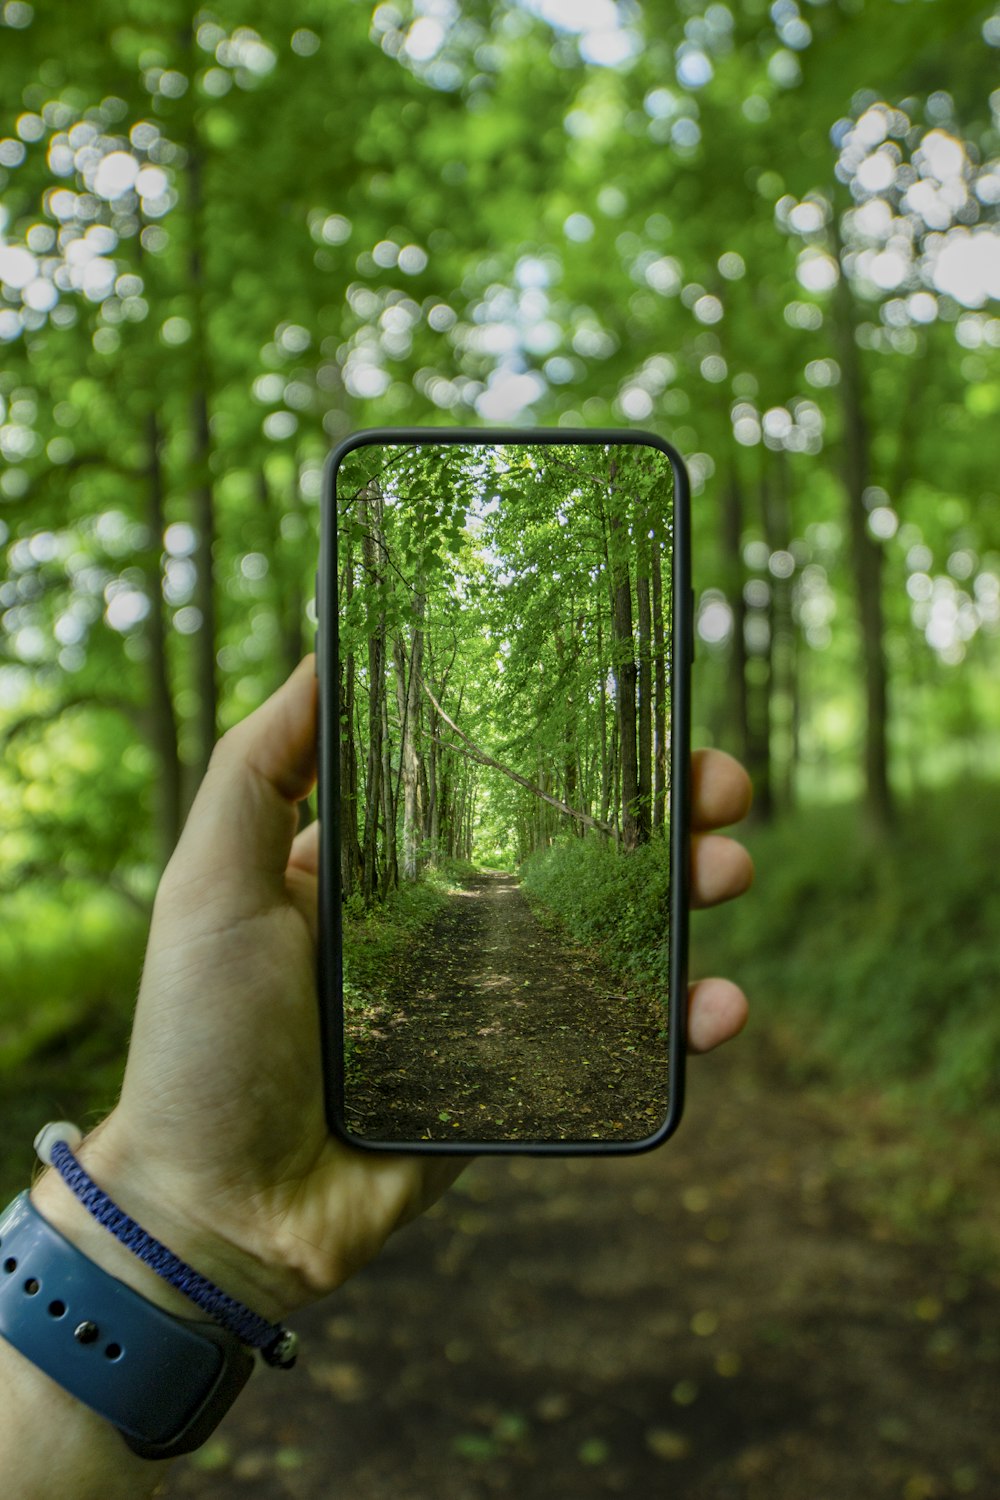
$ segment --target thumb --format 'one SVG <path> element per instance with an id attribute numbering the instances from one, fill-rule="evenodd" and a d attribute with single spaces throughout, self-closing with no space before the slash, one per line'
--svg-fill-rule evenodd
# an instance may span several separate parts
<path id="1" fill-rule="evenodd" d="M 307 795 L 314 783 L 316 766 L 316 684 L 313 655 L 307 656 L 280 688 L 254 712 L 226 733 L 217 745 L 164 878 L 164 885 L 200 886 L 204 881 L 215 888 L 224 881 L 253 908 L 284 895 L 284 875 L 297 825 L 296 803 Z"/>
<path id="2" fill-rule="evenodd" d="M 296 803 L 307 795 L 314 783 L 316 770 L 316 695 L 315 656 L 309 653 L 298 665 L 284 684 L 254 712 L 230 730 L 219 743 L 217 750 L 220 759 L 240 758 L 287 802 Z"/>

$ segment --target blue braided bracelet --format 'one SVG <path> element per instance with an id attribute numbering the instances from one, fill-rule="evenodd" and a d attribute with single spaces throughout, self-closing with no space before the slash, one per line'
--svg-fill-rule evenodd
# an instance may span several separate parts
<path id="1" fill-rule="evenodd" d="M 154 1272 L 185 1295 L 205 1313 L 247 1345 L 259 1349 L 265 1362 L 279 1368 L 290 1368 L 296 1361 L 298 1336 L 280 1324 L 271 1323 L 223 1291 L 172 1252 L 135 1222 L 90 1178 L 73 1153 L 65 1137 L 69 1136 L 76 1147 L 83 1138 L 78 1128 L 66 1122 L 45 1126 L 36 1138 L 35 1149 L 41 1160 L 52 1166 L 91 1215 Z"/>

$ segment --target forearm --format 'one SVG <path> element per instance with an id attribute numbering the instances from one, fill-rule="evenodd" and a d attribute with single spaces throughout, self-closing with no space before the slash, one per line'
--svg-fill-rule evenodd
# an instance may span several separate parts
<path id="1" fill-rule="evenodd" d="M 0 1462 L 5 1500 L 138 1500 L 153 1495 L 170 1467 L 169 1463 L 146 1461 L 131 1453 L 116 1429 L 66 1392 L 0 1338 Z"/>
<path id="2" fill-rule="evenodd" d="M 127 1447 L 121 1435 L 111 1424 L 65 1390 L 0 1337 L 0 1470 L 5 1500 L 121 1500 L 140 1500 L 155 1493 L 171 1466 L 169 1462 L 142 1460 Z M 32 1189 L 32 1200 L 46 1218 L 91 1259 L 141 1294 L 177 1313 L 176 1295 L 89 1216 L 52 1172 L 45 1172 Z"/>
<path id="3" fill-rule="evenodd" d="M 114 1426 L 64 1389 L 4 1339 L 0 1338 L 0 1469 L 4 1500 L 140 1500 L 156 1492 L 170 1466 L 168 1461 L 142 1459 L 130 1450 Z M 52 1170 L 43 1173 L 31 1191 L 32 1202 L 46 1220 L 96 1265 L 166 1311 L 189 1319 L 193 1315 L 192 1305 L 97 1223 Z"/>

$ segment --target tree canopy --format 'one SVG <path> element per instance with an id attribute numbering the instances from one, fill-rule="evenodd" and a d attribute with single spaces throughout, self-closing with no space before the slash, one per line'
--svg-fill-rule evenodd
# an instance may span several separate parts
<path id="1" fill-rule="evenodd" d="M 347 430 L 384 423 L 640 424 L 669 436 L 689 459 L 695 492 L 699 734 L 743 754 L 754 771 L 760 812 L 864 789 L 873 824 L 890 825 L 896 794 L 975 766 L 996 745 L 1000 574 L 994 432 L 1000 397 L 997 20 L 979 5 L 916 0 L 760 5 L 424 0 L 368 5 L 226 3 L 192 13 L 166 0 L 115 0 L 96 8 L 8 1 L 0 11 L 0 444 L 1 448 L 0 729 L 4 739 L 2 881 L 113 878 L 134 895 L 166 857 L 217 732 L 258 702 L 305 647 L 322 459 Z"/>
<path id="2" fill-rule="evenodd" d="M 668 677 L 672 595 L 673 477 L 667 455 L 650 445 L 370 444 L 347 453 L 336 476 L 342 882 L 345 899 L 361 887 L 366 900 L 417 874 L 419 855 L 520 863 L 562 828 L 597 831 L 632 850 L 668 823 L 670 699 Z"/>

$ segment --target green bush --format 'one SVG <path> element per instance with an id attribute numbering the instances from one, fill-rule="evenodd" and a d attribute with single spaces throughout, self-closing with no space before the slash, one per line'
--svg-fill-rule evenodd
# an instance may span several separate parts
<path id="1" fill-rule="evenodd" d="M 444 905 L 448 892 L 460 883 L 463 874 L 475 868 L 460 861 L 444 861 L 436 867 L 426 866 L 415 883 L 405 883 L 389 894 L 385 901 L 366 909 L 360 895 L 351 896 L 343 907 L 343 963 L 345 1003 L 350 1006 L 352 997 L 362 992 L 369 997 L 378 993 L 391 976 L 394 966 L 409 948 L 415 934 L 432 922 Z"/>
<path id="2" fill-rule="evenodd" d="M 729 973 L 751 994 L 756 1026 L 779 1022 L 794 1066 L 840 1083 L 868 1087 L 922 1109 L 982 1115 L 1000 1099 L 1000 965 L 996 954 L 1000 924 L 1000 883 L 996 878 L 996 831 L 1000 826 L 1000 786 L 966 786 L 927 794 L 902 809 L 896 831 L 884 841 L 865 835 L 859 807 L 808 808 L 746 835 L 758 872 L 749 896 L 692 918 L 693 972 Z M 600 841 L 569 837 L 530 858 L 521 869 L 526 893 L 554 912 L 577 939 L 592 944 L 624 976 L 662 987 L 667 977 L 669 874 L 667 845 L 657 840 L 624 859 Z"/>
<path id="3" fill-rule="evenodd" d="M 758 1017 L 778 1017 L 805 1067 L 820 1066 L 835 1078 L 871 1086 L 956 1113 L 973 1113 L 997 1102 L 1000 1073 L 1000 976 L 996 936 L 1000 929 L 1000 886 L 996 878 L 996 830 L 1000 825 L 1000 787 L 966 786 L 925 795 L 903 809 L 894 835 L 882 842 L 865 835 L 858 808 L 808 809 L 746 837 L 757 867 L 756 887 L 746 899 L 694 918 L 695 960 L 700 971 L 730 973 L 750 992 Z"/>
<path id="4" fill-rule="evenodd" d="M 89 1033 L 121 1028 L 131 1014 L 139 980 L 147 930 L 146 915 L 130 910 L 117 895 L 33 886 L 3 899 L 3 919 L 0 923 L 0 1081 L 23 1070 L 39 1054 L 60 1046 L 71 1034 L 79 1040 Z"/>
<path id="5" fill-rule="evenodd" d="M 669 846 L 659 837 L 625 858 L 601 839 L 565 837 L 546 850 L 534 854 L 520 867 L 525 893 L 556 914 L 574 938 L 594 946 L 612 968 L 642 984 L 664 988 L 668 979 L 669 945 Z"/>
<path id="6" fill-rule="evenodd" d="M 10 1147 L 0 1158 L 0 1203 L 24 1186 L 32 1167 L 31 1138 L 48 1117 L 76 1119 L 85 1129 L 112 1106 L 118 1093 L 147 931 L 147 917 L 113 893 L 65 882 L 54 888 L 34 882 L 0 900 L 0 1126 Z"/>

